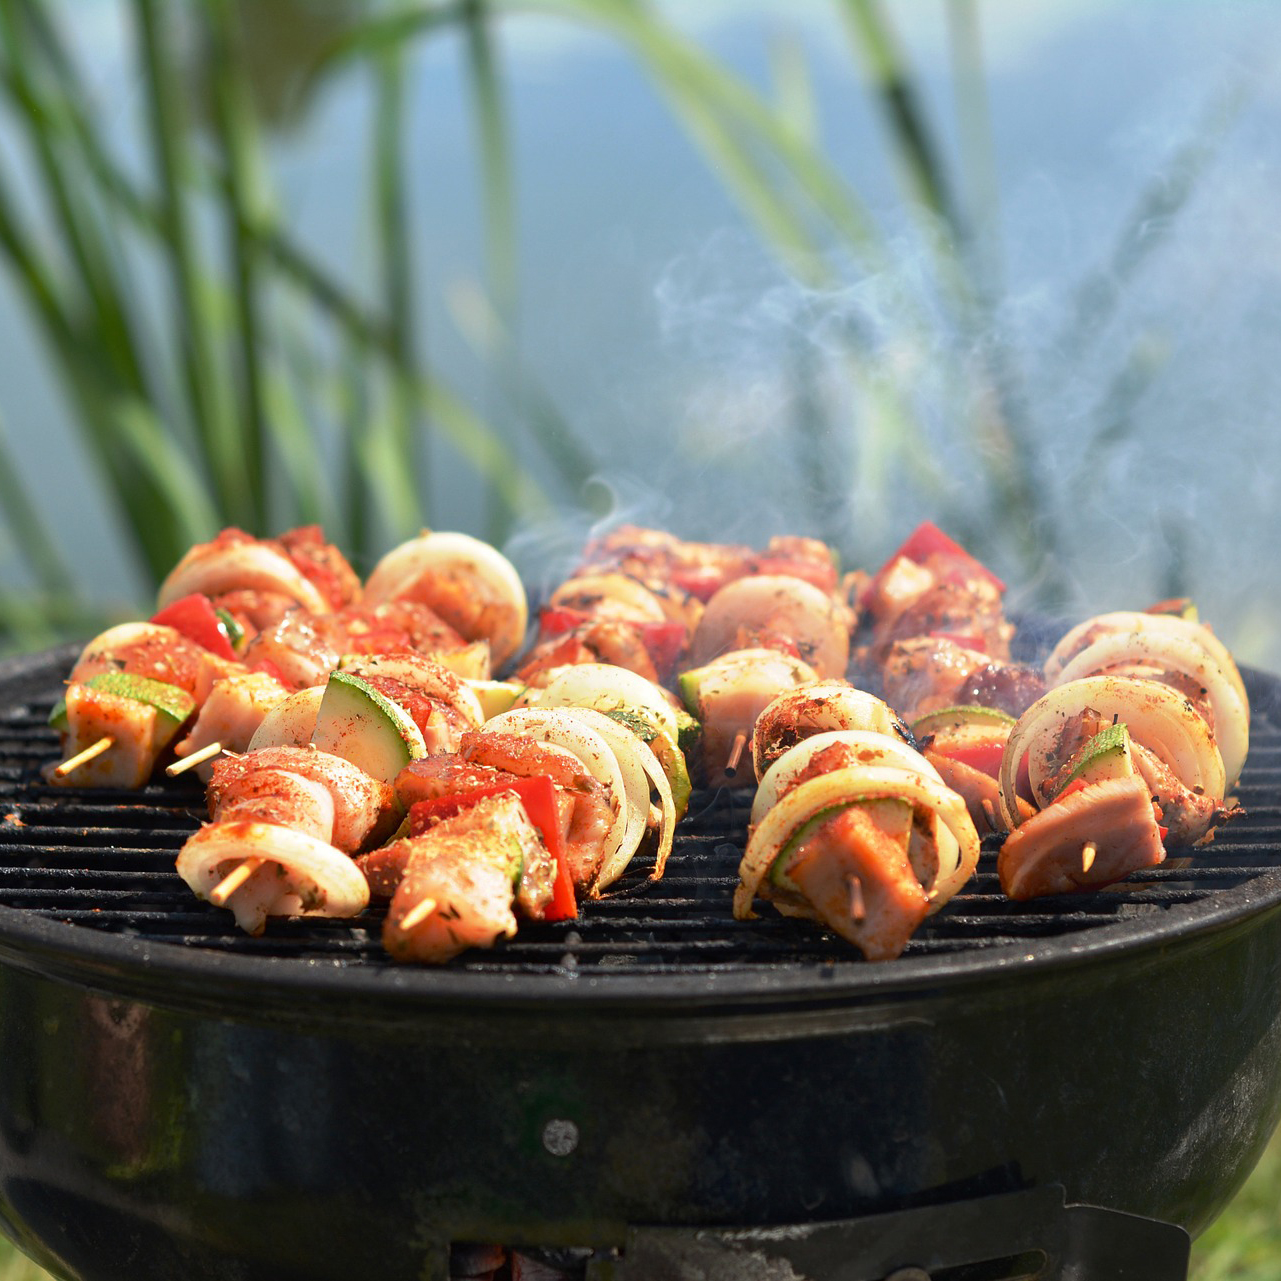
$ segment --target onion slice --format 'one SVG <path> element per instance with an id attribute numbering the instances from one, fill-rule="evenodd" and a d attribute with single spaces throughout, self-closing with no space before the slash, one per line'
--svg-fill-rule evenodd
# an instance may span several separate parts
<path id="1" fill-rule="evenodd" d="M 857 801 L 891 798 L 905 800 L 936 815 L 953 839 L 956 849 L 950 850 L 951 842 L 939 842 L 940 868 L 931 885 L 924 886 L 930 898 L 932 911 L 945 904 L 972 875 L 977 865 L 980 848 L 979 837 L 962 798 L 923 771 L 874 764 L 863 768 L 834 770 L 804 781 L 783 797 L 751 832 L 740 866 L 740 883 L 734 894 L 733 910 L 736 920 L 752 916 L 751 905 L 760 884 L 791 837 L 808 821 L 827 808 Z"/>
<path id="2" fill-rule="evenodd" d="M 1152 750 L 1188 788 L 1222 801 L 1226 783 L 1224 764 L 1208 724 L 1183 695 L 1161 682 L 1133 677 L 1096 675 L 1054 687 L 1027 709 L 1011 731 L 1002 762 L 999 780 L 1003 821 L 1011 830 L 1018 824 L 1017 777 L 1022 758 L 1027 754 L 1034 793 L 1044 774 L 1045 759 L 1066 721 L 1087 711 L 1126 722 L 1132 740 Z"/>
<path id="3" fill-rule="evenodd" d="M 500 668 L 523 644 L 528 621 L 528 604 L 524 587 L 514 566 L 498 550 L 479 539 L 460 532 L 428 531 L 391 549 L 375 566 L 365 585 L 364 600 L 374 604 L 399 599 L 412 599 L 426 603 L 468 640 L 488 640 L 494 669 Z"/>
<path id="4" fill-rule="evenodd" d="M 658 758 L 651 748 L 631 730 L 605 713 L 588 707 L 574 706 L 563 709 L 584 722 L 608 743 L 618 759 L 627 792 L 629 812 L 628 837 L 615 855 L 603 865 L 594 887 L 600 890 L 619 878 L 635 853 L 635 848 L 628 849 L 632 832 L 632 811 L 636 812 L 642 824 L 639 841 L 650 824 L 651 790 L 659 795 L 659 815 L 655 864 L 651 879 L 661 879 L 673 844 L 676 821 L 676 808 L 671 786 Z"/>
<path id="5" fill-rule="evenodd" d="M 485 722 L 485 730 L 520 734 L 571 752 L 594 779 L 608 790 L 615 818 L 605 842 L 601 868 L 615 863 L 630 839 L 635 841 L 625 854 L 629 861 L 643 836 L 648 802 L 648 786 L 642 782 L 646 797 L 646 814 L 636 815 L 629 801 L 629 792 L 620 761 L 609 743 L 568 709 L 514 708 Z M 600 871 L 588 892 L 597 893 L 600 887 Z M 632 777 L 632 794 L 638 790 L 637 779 Z"/>
<path id="6" fill-rule="evenodd" d="M 797 775 L 804 771 L 817 753 L 834 744 L 844 744 L 855 751 L 860 766 L 888 766 L 920 772 L 941 782 L 941 778 L 933 765 L 917 750 L 894 736 L 870 730 L 832 730 L 814 734 L 798 743 L 777 759 L 761 779 L 751 809 L 750 824 L 759 824 L 767 811 L 772 809 Z"/>
<path id="7" fill-rule="evenodd" d="M 229 591 L 244 589 L 279 593 L 292 598 L 312 613 L 330 613 L 332 608 L 316 587 L 286 555 L 260 542 L 241 542 L 222 547 L 199 545 L 189 550 L 162 582 L 158 596 L 159 609 L 193 592 L 213 597 Z"/>
<path id="8" fill-rule="evenodd" d="M 1222 757 L 1228 788 L 1234 785 L 1240 775 L 1248 751 L 1249 735 L 1249 706 L 1243 692 L 1198 638 L 1165 629 L 1145 629 L 1128 632 L 1112 632 L 1098 637 L 1063 665 L 1054 683 L 1058 685 L 1105 671 L 1109 667 L 1125 663 L 1135 663 L 1178 672 L 1191 678 L 1205 690 L 1213 713 L 1213 732 Z"/>
<path id="9" fill-rule="evenodd" d="M 753 760 L 757 779 L 761 780 L 769 768 L 782 754 L 777 744 L 803 731 L 809 733 L 838 730 L 861 730 L 896 736 L 905 742 L 911 737 L 902 719 L 884 700 L 841 679 L 829 679 L 785 690 L 762 710 L 756 721 L 752 739 Z"/>
<path id="10" fill-rule="evenodd" d="M 1055 646 L 1044 665 L 1045 678 L 1053 684 L 1060 683 L 1061 670 L 1084 646 L 1090 633 L 1109 634 L 1115 632 L 1152 632 L 1189 638 L 1202 647 L 1234 685 L 1243 701 L 1248 702 L 1244 685 L 1234 659 L 1226 646 L 1210 628 L 1204 624 L 1173 615 L 1155 614 L 1139 611 L 1114 611 L 1087 619 L 1070 629 Z"/>
<path id="11" fill-rule="evenodd" d="M 691 639 L 691 666 L 700 666 L 742 645 L 741 635 L 767 632 L 783 636 L 794 644 L 799 655 L 822 677 L 841 675 L 849 664 L 850 624 L 846 609 L 827 593 L 806 580 L 789 575 L 752 575 L 731 581 L 711 596 Z"/>
<path id="12" fill-rule="evenodd" d="M 252 935 L 261 933 L 268 917 L 305 915 L 350 918 L 357 915 L 369 904 L 368 882 L 352 860 L 333 846 L 310 835 L 283 826 L 255 821 L 233 821 L 206 825 L 188 839 L 177 856 L 176 871 L 198 897 L 206 900 L 227 875 L 248 858 L 264 864 L 227 900 L 239 927 Z"/>

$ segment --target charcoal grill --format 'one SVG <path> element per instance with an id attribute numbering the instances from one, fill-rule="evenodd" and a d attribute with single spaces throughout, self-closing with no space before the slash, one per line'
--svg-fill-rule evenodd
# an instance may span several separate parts
<path id="1" fill-rule="evenodd" d="M 436 969 L 394 967 L 381 955 L 377 910 L 354 922 L 276 921 L 256 940 L 192 897 L 173 872 L 173 857 L 204 809 L 195 783 L 164 782 L 127 796 L 47 787 L 38 772 L 57 750 L 45 720 L 75 651 L 60 650 L 0 665 L 0 1226 L 53 1272 L 83 1278 L 448 1278 L 497 1242 L 549 1275 L 613 1281 L 736 1277 L 980 1281 L 1008 1276 L 1182 1279 L 1190 1241 L 1237 1191 L 1276 1124 L 1281 1095 L 1281 681 L 1247 672 L 1254 713 L 1251 755 L 1238 793 L 1249 812 L 1206 850 L 1181 851 L 1120 889 L 1023 905 L 1000 896 L 991 837 L 973 883 L 921 929 L 899 961 L 869 966 L 824 931 L 771 913 L 739 923 L 729 913 L 747 806 L 729 793 L 696 795 L 662 883 L 638 868 L 576 921 L 524 926 L 515 940 Z"/>

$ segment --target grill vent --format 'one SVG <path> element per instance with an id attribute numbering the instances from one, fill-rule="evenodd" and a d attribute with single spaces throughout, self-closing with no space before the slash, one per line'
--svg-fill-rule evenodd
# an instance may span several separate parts
<path id="1" fill-rule="evenodd" d="M 43 782 L 39 769 L 57 758 L 57 736 L 45 725 L 67 663 L 56 654 L 10 685 L 0 724 L 0 906 L 98 930 L 249 956 L 308 956 L 364 966 L 387 964 L 379 941 L 382 911 L 374 907 L 356 921 L 273 920 L 259 939 L 242 934 L 227 913 L 195 900 L 173 870 L 176 853 L 204 815 L 203 790 L 193 781 L 166 781 L 126 794 L 53 787 Z M 522 924 L 518 937 L 489 951 L 466 953 L 451 968 L 526 973 L 592 969 L 633 974 L 861 964 L 850 946 L 812 925 L 782 918 L 765 906 L 755 921 L 735 922 L 729 909 L 743 847 L 748 804 L 743 795 L 695 793 L 662 882 L 649 881 L 650 865 L 636 864 L 605 898 L 585 904 L 574 922 Z M 1247 814 L 1222 829 L 1216 842 L 1200 850 L 1172 850 L 1166 863 L 1102 892 L 1014 905 L 1001 894 L 995 870 L 996 838 L 986 839 L 977 877 L 939 913 L 925 923 L 907 947 L 908 957 L 1027 943 L 1100 928 L 1202 899 L 1281 866 L 1281 733 L 1272 717 L 1260 714 L 1258 688 L 1250 689 L 1256 704 L 1249 761 L 1238 794 Z"/>

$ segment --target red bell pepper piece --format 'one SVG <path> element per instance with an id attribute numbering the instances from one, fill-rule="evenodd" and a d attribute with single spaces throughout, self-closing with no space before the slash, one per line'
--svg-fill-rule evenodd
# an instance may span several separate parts
<path id="1" fill-rule="evenodd" d="M 420 835 L 432 825 L 431 821 L 451 817 L 486 797 L 509 791 L 517 794 L 531 822 L 539 831 L 555 862 L 556 872 L 551 903 L 543 919 L 551 921 L 574 918 L 577 914 L 575 891 L 567 862 L 557 813 L 555 784 L 546 775 L 486 785 L 463 792 L 419 801 L 411 805 L 408 815 L 411 835 Z"/>
<path id="2" fill-rule="evenodd" d="M 999 778 L 1000 768 L 1004 753 L 1004 742 L 997 740 L 956 744 L 940 752 L 949 759 L 971 767 L 993 778 Z"/>
<path id="3" fill-rule="evenodd" d="M 726 573 L 725 568 L 712 566 L 675 567 L 670 573 L 670 580 L 676 588 L 706 603 L 716 591 L 736 575 Z"/>
<path id="4" fill-rule="evenodd" d="M 985 578 L 1002 594 L 1007 586 L 1001 579 L 930 521 L 924 521 L 912 532 L 898 549 L 886 561 L 861 594 L 861 601 L 871 600 L 879 588 L 883 576 L 900 556 L 921 565 L 932 555 L 939 555 L 952 560 L 965 575 L 975 575 Z"/>
<path id="5" fill-rule="evenodd" d="M 153 615 L 151 622 L 173 628 L 187 638 L 221 658 L 234 661 L 236 656 L 226 628 L 208 597 L 199 593 L 194 593 L 173 602 Z"/>
<path id="6" fill-rule="evenodd" d="M 831 592 L 837 588 L 838 573 L 834 565 L 816 560 L 778 556 L 761 555 L 754 560 L 753 573 L 761 575 L 782 575 L 802 579 L 824 591 Z"/>
<path id="7" fill-rule="evenodd" d="M 661 623 L 637 623 L 641 641 L 661 678 L 665 678 L 673 672 L 687 640 L 687 630 L 684 624 L 678 621 L 668 621 Z"/>
<path id="8" fill-rule="evenodd" d="M 561 635 L 590 620 L 590 615 L 583 611 L 560 606 L 542 608 L 539 617 L 541 635 L 545 638 Z"/>
<path id="9" fill-rule="evenodd" d="M 258 658 L 250 666 L 251 671 L 264 673 L 277 681 L 288 690 L 293 691 L 296 687 L 293 681 L 287 678 L 278 666 L 271 660 L 267 658 Z"/>

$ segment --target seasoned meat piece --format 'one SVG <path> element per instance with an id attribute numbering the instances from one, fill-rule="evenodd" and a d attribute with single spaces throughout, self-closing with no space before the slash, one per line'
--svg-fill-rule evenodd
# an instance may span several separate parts
<path id="1" fill-rule="evenodd" d="M 257 589 L 234 589 L 211 597 L 212 605 L 224 609 L 238 621 L 245 632 L 247 641 L 278 623 L 292 610 L 299 608 L 296 600 L 291 596 L 283 593 Z"/>
<path id="2" fill-rule="evenodd" d="M 959 692 L 976 673 L 989 665 L 991 659 L 986 654 L 965 648 L 953 641 L 932 637 L 919 637 L 896 642 L 889 648 L 882 673 L 884 699 L 909 722 L 930 711 L 957 705 L 963 701 Z"/>
<path id="3" fill-rule="evenodd" d="M 409 714 L 422 733 L 428 756 L 455 752 L 464 733 L 473 728 L 473 720 L 447 701 L 432 696 L 396 678 L 372 673 L 362 673 L 362 677 L 371 687 L 385 695 Z"/>
<path id="4" fill-rule="evenodd" d="M 266 662 L 296 687 L 301 688 L 322 684 L 337 666 L 344 649 L 345 633 L 339 621 L 332 615 L 316 614 L 300 609 L 295 609 L 286 614 L 278 623 L 259 632 L 245 649 L 243 657 L 245 663 L 251 667 L 260 662 Z"/>
<path id="5" fill-rule="evenodd" d="M 1015 901 L 1113 884 L 1139 868 L 1160 864 L 1166 857 L 1150 795 L 1142 777 L 1133 776 L 1095 783 L 1062 797 L 1019 825 L 1007 838 L 998 857 L 998 871 L 1003 891 Z M 1087 845 L 1094 851 L 1086 856 Z"/>
<path id="6" fill-rule="evenodd" d="M 328 787 L 287 769 L 260 767 L 240 772 L 220 785 L 216 807 L 211 809 L 212 822 L 254 821 L 287 827 L 331 844 L 334 829 L 335 805 Z"/>
<path id="7" fill-rule="evenodd" d="M 332 609 L 336 610 L 359 599 L 361 592 L 361 581 L 339 548 L 325 540 L 320 525 L 309 525 L 287 531 L 274 541 L 308 580 L 313 584 Z"/>
<path id="8" fill-rule="evenodd" d="M 178 687 L 193 695 L 198 704 L 203 703 L 216 680 L 245 671 L 244 665 L 218 657 L 170 627 L 149 623 L 126 623 L 109 629 L 91 640 L 82 651 L 69 676 L 69 683 L 87 683 L 93 676 L 112 671 L 147 677 Z"/>
<path id="9" fill-rule="evenodd" d="M 773 897 L 780 910 L 794 915 L 812 915 L 859 948 L 869 960 L 892 959 L 900 954 L 928 911 L 928 898 L 900 842 L 885 834 L 863 806 L 852 805 L 819 822 L 800 839 L 788 857 L 784 871 L 800 892 L 798 897 L 789 899 L 785 892 Z"/>
<path id="10" fill-rule="evenodd" d="M 588 772 L 573 754 L 552 744 L 515 734 L 477 730 L 464 736 L 459 754 L 468 761 L 504 770 L 521 777 L 547 775 L 558 787 L 557 801 L 566 860 L 576 889 L 591 886 L 608 851 L 605 844 L 614 826 L 616 798 Z"/>
<path id="11" fill-rule="evenodd" d="M 1167 829 L 1167 838 L 1171 844 L 1193 844 L 1209 836 L 1215 824 L 1233 816 L 1233 811 L 1224 809 L 1212 798 L 1190 790 L 1156 754 L 1140 744 L 1131 743 L 1131 752 L 1135 767 L 1162 814 L 1162 823 Z"/>
<path id="12" fill-rule="evenodd" d="M 334 832 L 329 841 L 347 854 L 386 837 L 389 829 L 398 821 L 392 788 L 368 775 L 349 761 L 316 748 L 280 746 L 262 749 L 239 757 L 223 757 L 215 762 L 208 793 L 211 816 L 217 816 L 225 793 L 238 785 L 241 778 L 260 769 L 286 770 L 322 785 L 329 791 L 334 803 Z"/>
<path id="13" fill-rule="evenodd" d="M 401 650 L 410 650 L 428 654 L 457 651 L 469 647 L 469 643 L 425 603 L 409 600 L 396 600 L 373 605 L 352 604 L 339 611 L 339 618 L 346 631 L 345 651 L 353 653 L 385 653 Z"/>
<path id="14" fill-rule="evenodd" d="M 403 878 L 396 889 L 383 928 L 383 942 L 389 953 L 397 960 L 440 963 L 473 946 L 491 946 L 499 939 L 516 933 L 515 888 L 527 866 L 546 865 L 546 849 L 515 794 L 502 794 L 482 800 L 461 814 L 442 822 L 423 835 L 405 840 L 410 849 Z"/>
<path id="15" fill-rule="evenodd" d="M 1046 692 L 1046 684 L 1042 671 L 1028 664 L 991 662 L 971 673 L 957 690 L 957 703 L 963 705 L 973 704 L 999 709 L 1017 718 Z"/>
<path id="16" fill-rule="evenodd" d="M 402 806 L 407 809 L 417 802 L 470 791 L 499 782 L 513 780 L 521 775 L 474 762 L 455 755 L 446 754 L 413 760 L 398 774 L 394 786 Z"/>

